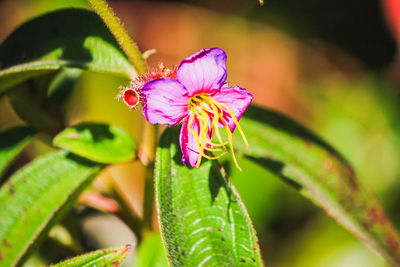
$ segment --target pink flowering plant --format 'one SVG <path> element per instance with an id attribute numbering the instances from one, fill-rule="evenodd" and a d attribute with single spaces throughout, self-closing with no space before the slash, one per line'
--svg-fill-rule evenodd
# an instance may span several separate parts
<path id="1" fill-rule="evenodd" d="M 239 167 L 234 155 L 232 134 L 237 126 L 247 146 L 247 141 L 239 123 L 241 117 L 253 99 L 253 95 L 245 89 L 238 86 L 229 87 L 227 81 L 226 54 L 220 47 L 211 49 L 203 49 L 183 60 L 177 68 L 176 79 L 168 78 L 155 79 L 147 82 L 141 90 L 144 102 L 143 113 L 148 121 L 153 124 L 177 125 L 182 124 L 179 139 L 183 163 L 198 168 L 203 157 L 209 159 L 216 159 L 226 153 L 224 152 L 217 156 L 209 156 L 205 152 L 219 152 L 227 150 L 226 144 L 222 139 L 218 128 L 223 128 L 228 136 L 228 142 L 234 163 Z M 217 139 L 217 143 L 212 142 L 215 135 Z"/>
<path id="2" fill-rule="evenodd" d="M 293 186 L 302 195 L 314 203 L 367 246 L 376 251 L 393 266 L 400 265 L 400 245 L 398 235 L 375 196 L 368 190 L 364 190 L 348 162 L 316 135 L 282 114 L 251 104 L 254 97 L 251 91 L 228 81 L 227 59 L 235 61 L 235 54 L 227 54 L 223 49 L 192 47 L 195 53 L 183 59 L 177 67 L 168 68 L 161 62 L 159 68 L 149 70 L 146 60 L 149 53 L 141 53 L 105 0 L 88 0 L 94 12 L 83 9 L 62 9 L 45 14 L 25 23 L 8 36 L 0 47 L 0 97 L 8 99 L 23 125 L 0 131 L 0 266 L 15 266 L 23 263 L 49 265 L 62 260 L 62 255 L 70 259 L 53 266 L 119 266 L 131 250 L 136 250 L 134 262 L 138 266 L 261 266 L 270 261 L 260 248 L 255 228 L 239 194 L 252 194 L 239 186 L 237 191 L 232 183 L 240 179 L 252 180 L 255 175 L 268 179 L 277 178 Z M 101 102 L 102 119 L 72 116 L 66 110 L 73 96 L 81 92 L 77 99 L 89 92 L 93 87 L 95 99 Z M 91 233 L 94 237 L 77 237 L 78 222 L 93 213 L 100 217 L 108 214 L 126 228 L 127 234 L 118 235 L 113 226 L 105 231 L 83 227 L 82 232 Z M 121 247 L 106 249 L 98 241 L 92 249 L 100 249 L 89 254 L 83 240 L 96 240 L 111 233 L 121 239 Z M 107 89 L 111 96 L 104 101 L 100 86 L 119 82 Z M 243 82 L 234 80 L 245 87 Z"/>

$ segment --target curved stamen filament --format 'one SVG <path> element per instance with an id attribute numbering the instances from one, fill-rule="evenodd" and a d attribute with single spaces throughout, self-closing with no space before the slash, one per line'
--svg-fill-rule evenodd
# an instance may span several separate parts
<path id="1" fill-rule="evenodd" d="M 227 143 L 229 142 L 225 142 L 220 144 L 216 144 L 210 141 L 209 144 L 210 146 L 217 147 L 223 147 L 224 150 L 226 150 L 225 145 L 229 144 Z"/>
<path id="2" fill-rule="evenodd" d="M 215 152 L 222 152 L 223 150 L 218 148 L 214 148 L 206 147 L 205 149 L 206 151 Z"/>
<path id="3" fill-rule="evenodd" d="M 217 156 L 211 156 L 204 154 L 203 156 L 208 159 L 213 160 L 218 159 L 228 153 L 226 151 Z"/>
<path id="4" fill-rule="evenodd" d="M 199 156 L 198 160 L 195 166 L 197 169 L 200 165 L 202 157 L 213 160 L 219 158 L 226 154 L 227 149 L 225 145 L 229 144 L 230 150 L 234 164 L 241 171 L 235 156 L 233 148 L 233 136 L 231 131 L 223 114 L 229 114 L 239 131 L 246 146 L 248 146 L 247 140 L 234 113 L 226 104 L 216 101 L 206 94 L 199 94 L 192 97 L 189 103 L 188 108 L 191 113 L 187 126 L 192 134 L 196 144 L 197 149 L 191 148 L 195 151 L 198 150 Z M 228 136 L 228 142 L 223 142 L 219 129 L 221 123 Z M 210 156 L 204 153 L 207 151 L 212 152 L 223 152 L 216 156 Z M 216 134 L 218 143 L 214 143 L 211 141 Z M 196 123 L 198 130 L 192 129 L 193 123 Z"/>
<path id="5" fill-rule="evenodd" d="M 234 112 L 225 104 L 223 103 L 219 103 L 222 105 L 226 108 L 231 116 L 231 117 L 234 121 L 235 124 L 237 128 L 240 133 L 243 140 L 246 145 L 247 149 L 249 146 L 249 145 L 244 133 L 235 115 L 234 116 Z"/>

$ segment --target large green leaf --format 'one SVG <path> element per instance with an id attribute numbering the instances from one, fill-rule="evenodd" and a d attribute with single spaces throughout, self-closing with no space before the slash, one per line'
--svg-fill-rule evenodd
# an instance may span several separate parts
<path id="1" fill-rule="evenodd" d="M 107 267 L 118 267 L 126 257 L 131 249 L 132 245 L 125 245 L 118 248 L 110 249 L 104 249 L 96 251 L 73 258 L 51 266 L 56 267 L 98 267 L 102 266 Z"/>
<path id="2" fill-rule="evenodd" d="M 4 172 L 9 165 L 17 156 L 28 144 L 32 138 L 34 134 L 34 132 L 31 128 L 23 126 L 20 126 L 12 128 L 0 132 L 0 179 Z"/>
<path id="3" fill-rule="evenodd" d="M 163 238 L 171 265 L 176 266 L 262 266 L 256 235 L 244 206 L 234 188 L 227 180 L 221 167 L 214 161 L 206 161 L 197 169 L 191 168 L 182 164 L 180 149 L 177 143 L 178 137 L 178 132 L 170 128 L 164 132 L 157 150 L 157 155 L 155 171 L 156 187 L 156 195 L 159 218 Z"/>
<path id="4" fill-rule="evenodd" d="M 83 71 L 78 68 L 62 68 L 57 74 L 37 77 L 30 83 L 20 84 L 14 87 L 12 92 L 8 95 L 11 101 L 14 110 L 22 120 L 23 120 L 32 127 L 39 131 L 43 131 L 52 135 L 58 132 L 65 127 L 63 123 L 65 121 L 64 114 L 61 106 L 70 95 L 78 82 Z"/>
<path id="5" fill-rule="evenodd" d="M 23 90 L 26 87 L 23 85 L 19 85 L 17 90 L 14 91 L 9 97 L 11 103 L 14 110 L 20 119 L 21 119 L 27 124 L 37 131 L 49 133 L 53 135 L 59 131 L 64 128 L 63 119 L 58 108 L 51 107 L 49 102 L 42 104 L 45 102 L 36 101 L 32 95 Z"/>
<path id="6" fill-rule="evenodd" d="M 62 66 L 66 66 L 68 65 L 66 61 L 56 61 L 40 61 L 32 62 L 24 64 L 17 65 L 6 69 L 0 70 L 0 96 L 2 96 L 6 90 L 19 84 L 24 81 L 37 76 L 45 74 L 50 73 L 57 70 Z"/>
<path id="7" fill-rule="evenodd" d="M 134 159 L 136 154 L 136 145 L 129 135 L 119 127 L 113 125 L 98 123 L 82 123 L 72 127 L 66 128 L 55 137 L 53 141 L 54 145 L 68 150 L 76 154 L 97 162 L 104 163 L 116 163 L 128 161 Z"/>
<path id="8" fill-rule="evenodd" d="M 0 46 L 0 94 L 9 88 L 30 78 L 57 70 L 63 67 L 74 67 L 94 71 L 114 74 L 128 78 L 135 73 L 134 69 L 119 47 L 113 36 L 106 28 L 102 20 L 93 12 L 82 9 L 63 9 L 46 14 L 31 20 L 22 25 L 9 36 Z"/>
<path id="9" fill-rule="evenodd" d="M 355 174 L 349 164 L 328 145 L 300 125 L 280 114 L 256 107 L 250 107 L 240 122 L 248 139 L 250 146 L 248 150 L 238 136 L 235 137 L 235 147 L 247 157 L 263 166 L 294 187 L 304 196 L 312 201 L 357 237 L 384 256 L 389 262 L 396 266 L 400 264 L 400 245 L 398 236 L 391 223 L 374 195 L 369 191 L 364 189 L 357 179 Z"/>
<path id="10" fill-rule="evenodd" d="M 101 167 L 97 164 L 64 151 L 57 151 L 34 160 L 15 173 L 0 189 L 0 266 L 13 266 L 21 262 L 28 253 L 34 244 L 41 239 L 47 231 L 68 209 L 74 202 L 79 194 L 84 188 L 95 176 L 100 171 Z"/>

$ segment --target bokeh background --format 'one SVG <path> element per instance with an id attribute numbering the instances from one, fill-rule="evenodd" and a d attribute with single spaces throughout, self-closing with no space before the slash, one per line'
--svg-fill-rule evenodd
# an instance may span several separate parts
<path id="1" fill-rule="evenodd" d="M 265 107 L 281 111 L 310 128 L 335 147 L 354 167 L 362 183 L 374 190 L 391 218 L 400 230 L 400 97 L 400 59 L 397 53 L 397 42 L 400 38 L 400 4 L 396 7 L 396 0 L 285 0 L 265 0 L 263 7 L 255 0 L 166 0 L 162 1 L 109 1 L 112 6 L 142 50 L 157 49 L 156 53 L 149 58 L 149 66 L 156 67 L 162 61 L 167 66 L 177 65 L 185 57 L 203 48 L 220 47 L 228 54 L 228 80 L 250 90 L 255 96 L 254 102 Z M 250 161 L 241 160 L 243 172 L 228 170 L 248 210 L 257 231 L 264 260 L 268 266 L 346 267 L 355 266 L 372 267 L 387 266 L 382 259 L 349 234 L 290 187 Z M 125 225 L 115 217 L 84 206 L 78 206 L 63 223 L 52 230 L 48 239 L 26 265 L 40 266 L 89 249 L 119 245 L 125 242 L 134 242 L 135 237 Z M 120 80 L 103 75 L 83 73 L 64 109 L 68 119 L 66 125 L 88 120 L 113 123 L 125 129 L 139 142 L 143 134 L 141 126 L 143 119 L 139 111 L 131 111 L 114 97 L 119 93 Z M 109 181 L 117 184 L 118 193 L 132 211 L 140 216 L 142 211 L 145 172 L 136 162 L 109 167 L 94 184 L 95 191 L 106 192 Z M 85 0 L 2 0 L 0 4 L 0 41 L 4 40 L 13 29 L 28 19 L 51 10 L 67 7 L 89 8 Z M 0 129 L 20 124 L 21 120 L 11 107 L 9 99 L 0 100 Z M 52 149 L 41 142 L 34 142 L 20 160 L 22 164 L 35 156 Z M 66 248 L 51 242 L 54 236 L 66 239 Z M 133 254 L 126 267 L 135 259 Z"/>

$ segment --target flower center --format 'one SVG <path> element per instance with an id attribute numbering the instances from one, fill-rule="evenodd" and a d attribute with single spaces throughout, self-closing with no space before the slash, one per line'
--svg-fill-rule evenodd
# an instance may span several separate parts
<path id="1" fill-rule="evenodd" d="M 241 171 L 236 159 L 233 148 L 233 136 L 228 124 L 228 118 L 231 117 L 242 137 L 245 144 L 248 146 L 247 140 L 233 111 L 225 104 L 217 101 L 207 94 L 198 94 L 191 97 L 188 105 L 188 109 L 191 113 L 188 123 L 188 128 L 194 137 L 197 148 L 199 152 L 199 158 L 195 167 L 198 168 L 201 162 L 202 157 L 210 159 L 217 159 L 227 153 L 226 145 L 229 144 L 230 151 L 234 162 L 237 168 Z M 219 126 L 222 126 L 226 132 L 228 138 L 228 142 L 224 142 L 219 131 Z M 208 151 L 213 152 L 223 152 L 216 156 L 210 156 L 204 153 Z M 199 127 L 198 132 L 191 128 L 194 122 L 197 122 Z M 217 139 L 217 143 L 212 143 L 215 135 Z"/>

